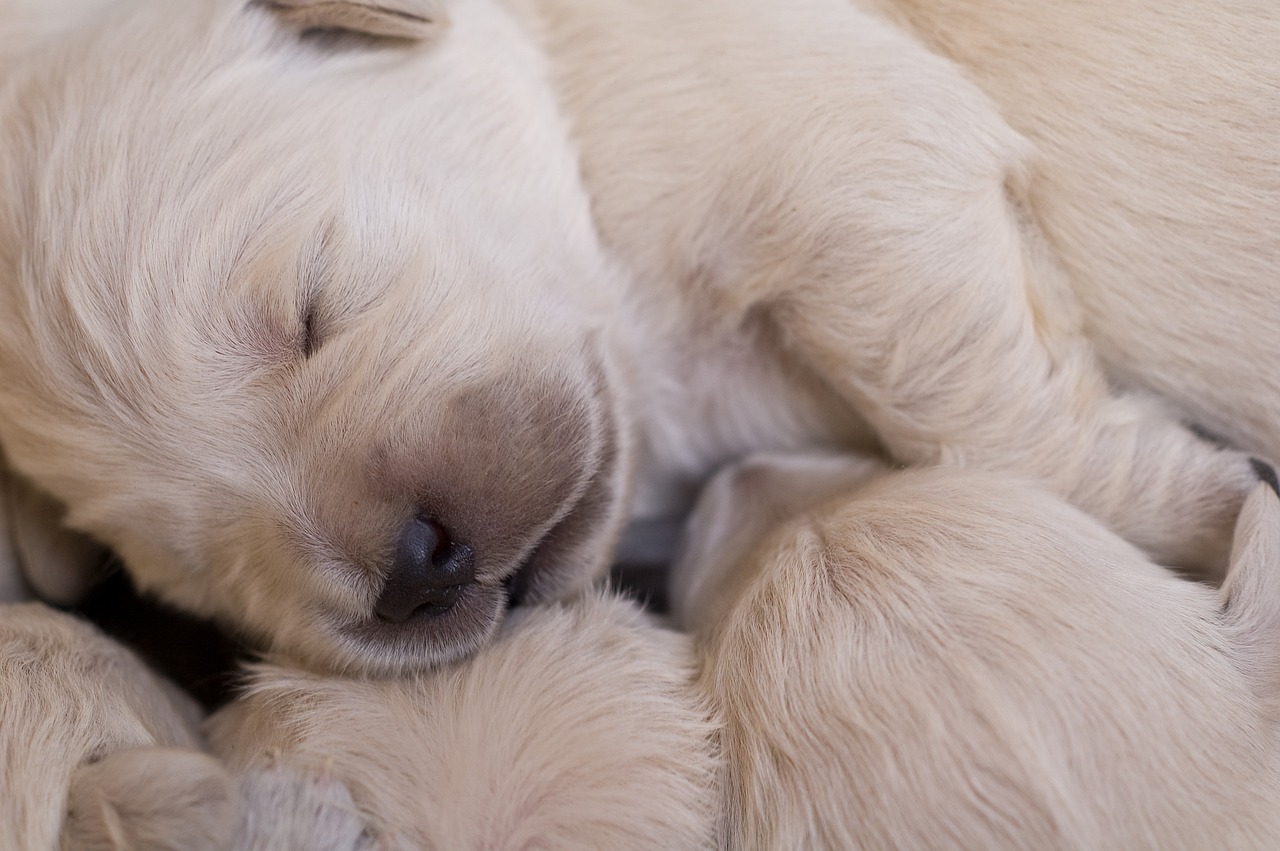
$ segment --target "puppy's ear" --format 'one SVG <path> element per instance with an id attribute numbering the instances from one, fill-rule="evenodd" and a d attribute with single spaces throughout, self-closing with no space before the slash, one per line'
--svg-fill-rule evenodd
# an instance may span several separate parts
<path id="1" fill-rule="evenodd" d="M 61 845 L 64 851 L 115 851 L 121 849 L 160 851 L 164 849 L 220 849 L 229 847 L 237 827 L 238 803 L 230 775 L 216 759 L 196 751 L 173 748 L 146 747 L 116 752 L 93 764 L 80 767 L 72 775 Z"/>
<path id="2" fill-rule="evenodd" d="M 274 12 L 285 23 L 303 30 L 337 30 L 378 37 L 421 41 L 435 38 L 449 23 L 440 0 L 260 0 L 260 4 Z"/>
<path id="3" fill-rule="evenodd" d="M 4 571 L 6 556 L 16 565 L 26 586 L 44 601 L 60 605 L 72 605 L 81 601 L 103 577 L 107 552 L 88 537 L 64 525 L 65 510 L 62 505 L 15 474 L 0 469 L 0 500 L 3 504 L 8 541 L 0 549 L 0 571 Z M 22 584 L 15 584 L 15 593 L 22 595 Z M 5 577 L 0 575 L 0 586 L 5 585 Z M 10 581 L 20 583 L 16 577 Z"/>
<path id="4" fill-rule="evenodd" d="M 690 518 L 672 576 L 672 608 L 678 624 L 693 629 L 699 614 L 711 611 L 712 601 L 731 593 L 749 578 L 743 572 L 762 538 L 782 521 L 811 509 L 888 471 L 888 467 L 878 458 L 841 454 L 759 453 L 718 472 L 705 487 Z"/>
<path id="5" fill-rule="evenodd" d="M 1273 722 L 1280 723 L 1280 499 L 1269 485 L 1260 483 L 1246 501 L 1237 522 L 1231 553 L 1229 571 L 1220 593 L 1223 605 L 1223 615 L 1231 650 L 1238 664 L 1271 714 Z"/>

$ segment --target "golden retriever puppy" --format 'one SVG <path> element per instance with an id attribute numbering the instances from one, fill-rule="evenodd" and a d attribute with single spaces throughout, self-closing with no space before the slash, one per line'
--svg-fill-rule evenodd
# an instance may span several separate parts
<path id="1" fill-rule="evenodd" d="M 1221 592 L 1177 578 L 1086 515 L 1042 490 L 989 474 L 941 469 L 884 474 L 864 460 L 771 458 L 749 461 L 714 480 L 696 513 L 676 602 L 683 621 L 696 631 L 702 661 L 701 685 L 724 711 L 730 847 L 748 849 L 1207 849 L 1273 849 L 1280 843 L 1280 678 L 1280 500 L 1263 485 L 1246 502 L 1233 547 L 1231 571 Z"/>
<path id="2" fill-rule="evenodd" d="M 495 641 L 465 663 L 406 679 L 384 680 L 333 679 L 264 665 L 255 672 L 247 694 L 211 720 L 212 746 L 236 772 L 271 770 L 273 764 L 314 779 L 318 788 L 339 783 L 349 789 L 362 819 L 382 847 L 500 851 L 507 849 L 702 849 L 716 847 L 721 801 L 715 715 L 693 689 L 694 661 L 687 637 L 659 627 L 630 601 L 594 592 L 566 604 L 531 607 L 506 624 Z M 272 801 L 246 798 L 246 819 L 267 825 L 278 816 Z"/>
<path id="3" fill-rule="evenodd" d="M 72 528 L 116 549 L 141 588 L 245 631 L 281 658 L 327 671 L 407 672 L 460 658 L 490 640 L 510 600 L 550 600 L 598 577 L 629 513 L 671 510 L 716 465 L 756 448 L 878 445 L 903 464 L 949 463 L 1016 472 L 1038 480 L 1165 561 L 1221 567 L 1239 506 L 1267 467 L 1198 439 L 1152 400 L 1115 393 L 1095 358 L 1075 295 L 1031 213 L 1032 149 L 961 70 L 885 20 L 843 1 L 677 0 L 202 0 L 184 5 L 155 0 L 46 4 L 9 0 L 0 19 L 28 34 L 0 51 L 0 443 L 26 505 L 18 535 L 49 554 L 29 578 L 35 590 L 69 600 L 86 584 L 84 548 L 47 543 Z"/>
<path id="4" fill-rule="evenodd" d="M 25 851 L 52 849 L 134 849 L 225 848 L 236 828 L 234 788 L 226 771 L 213 759 L 198 752 L 200 713 L 195 704 L 175 687 L 153 674 L 132 654 L 88 624 L 37 603 L 0 606 L 0 795 L 0 847 Z"/>

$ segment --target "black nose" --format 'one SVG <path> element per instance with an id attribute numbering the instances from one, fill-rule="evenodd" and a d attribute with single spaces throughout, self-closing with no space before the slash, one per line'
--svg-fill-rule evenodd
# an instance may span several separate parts
<path id="1" fill-rule="evenodd" d="M 444 527 L 430 519 L 414 518 L 403 527 L 396 546 L 392 564 L 382 592 L 375 606 L 375 612 L 382 619 L 398 623 L 403 622 L 420 610 L 428 614 L 442 614 L 453 606 L 463 588 L 474 581 L 474 556 L 470 547 L 452 541 Z"/>

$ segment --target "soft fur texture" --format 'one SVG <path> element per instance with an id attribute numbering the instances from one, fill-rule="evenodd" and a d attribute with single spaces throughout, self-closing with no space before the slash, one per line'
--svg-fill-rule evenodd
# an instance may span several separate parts
<path id="1" fill-rule="evenodd" d="M 0 848 L 39 851 L 57 848 L 60 835 L 65 849 L 175 849 L 187 847 L 221 847 L 234 829 L 231 785 L 219 765 L 198 753 L 200 713 L 191 700 L 150 672 L 136 657 L 87 624 L 36 603 L 0 606 Z"/>
<path id="2" fill-rule="evenodd" d="M 694 664 L 688 638 L 658 626 L 632 602 L 593 593 L 570 603 L 533 608 L 505 627 L 495 642 L 465 663 L 405 680 L 363 681 L 328 679 L 273 667 L 258 668 L 247 695 L 211 721 L 213 746 L 237 772 L 262 770 L 264 764 L 278 763 L 324 784 L 344 783 L 380 847 L 449 851 L 645 849 L 701 849 L 715 847 L 721 798 L 715 715 L 693 689 Z M 278 817 L 270 800 L 250 804 L 247 817 L 267 824 Z"/>
<path id="3" fill-rule="evenodd" d="M 1280 644 L 1280 499 L 1263 485 L 1249 498 L 1236 532 L 1230 574 L 1221 593 L 1176 577 L 1082 513 L 1041 490 L 987 474 L 940 470 L 881 474 L 862 460 L 763 458 L 721 474 L 697 509 L 684 569 L 691 578 L 676 594 L 683 621 L 696 631 L 703 660 L 702 685 L 724 709 L 731 847 L 746 849 L 1151 849 L 1274 849 L 1280 842 L 1280 752 L 1277 738 Z"/>
<path id="4" fill-rule="evenodd" d="M 1275 105 L 1280 76 L 1274 48 L 1280 36 L 1280 6 L 1263 0 L 1226 4 L 1096 0 L 1044 3 L 1037 0 L 893 0 L 885 4 L 929 45 L 955 60 L 997 104 L 1004 119 L 1035 146 L 1034 177 L 1028 196 L 1036 220 L 1063 265 L 1084 312 L 1087 331 L 1109 375 L 1156 392 L 1201 426 L 1253 451 L 1280 459 L 1280 321 L 1276 285 L 1280 257 L 1280 112 Z"/>
<path id="5" fill-rule="evenodd" d="M 694 688 L 695 665 L 689 639 L 657 624 L 634 603 L 602 592 L 566 603 L 532 608 L 505 625 L 497 641 L 469 662 L 405 680 L 369 681 L 330 679 L 265 665 L 254 671 L 248 695 L 222 711 L 211 723 L 221 762 L 200 751 L 196 707 L 114 642 L 86 624 L 35 603 L 0 608 L 0 847 L 33 851 L 284 851 L 579 849 L 704 849 L 718 843 L 722 800 L 717 715 Z"/>
<path id="6" fill-rule="evenodd" d="M 8 463 L 62 505 L 51 517 L 118 549 L 139 584 L 182 606 L 238 626 L 290 660 L 329 670 L 407 671 L 462 657 L 493 636 L 511 579 L 535 601 L 566 593 L 599 574 L 636 491 L 643 511 L 670 510 L 711 467 L 754 448 L 879 444 L 898 462 L 995 468 L 1036 478 L 1166 562 L 1220 568 L 1238 509 L 1257 479 L 1247 456 L 1202 442 L 1175 421 L 1186 412 L 1256 451 L 1277 448 L 1257 436 L 1280 418 L 1280 396 L 1239 368 L 1276 344 L 1275 311 L 1227 287 L 1256 294 L 1271 282 L 1280 193 L 1260 191 L 1277 167 L 1274 146 L 1261 144 L 1243 156 L 1229 117 L 1237 107 L 1273 136 L 1277 13 L 1262 5 L 1196 8 L 1224 44 L 1203 61 L 1244 64 L 1247 83 L 1208 71 L 1197 95 L 1178 76 L 1198 54 L 1151 0 L 1122 0 L 1120 13 L 1175 45 L 1133 56 L 1133 40 L 1098 15 L 1065 29 L 1042 70 L 1037 46 L 1018 51 L 1025 86 L 992 86 L 995 103 L 972 81 L 1007 52 L 979 43 L 992 23 L 973 8 L 948 49 L 974 66 L 966 71 L 881 15 L 944 34 L 963 3 L 881 3 L 871 12 L 841 0 L 705 0 L 449 0 L 398 16 L 396 4 L 140 0 L 47 4 L 0 3 L 0 23 L 26 35 L 0 45 L 0 438 Z M 373 615 L 399 528 L 418 514 L 435 519 L 477 554 L 477 578 L 447 616 L 389 626 Z M 1256 190 L 1216 206 L 1193 203 L 1176 178 L 1111 180 L 1112 171 L 1164 172 L 1163 151 L 1207 180 L 1227 172 Z M 1089 340 L 1097 329 L 1111 365 L 1184 405 L 1179 412 L 1111 388 Z M 1048 136 L 1093 121 L 1094 105 L 1150 131 Z M 1083 44 L 1117 70 L 1079 77 L 1068 60 Z M 87 581 L 71 557 L 62 576 L 32 577 L 32 584 L 73 592 Z M 1033 81 L 1048 74 L 1073 94 L 1045 106 Z M 1173 95 L 1110 84 L 1135 68 Z M 1191 205 L 1187 226 L 1135 225 Z M 1201 321 L 1232 344 L 1196 347 Z M 1232 274 L 1199 275 L 1201 254 Z M 1110 285 L 1125 292 L 1119 309 L 1097 294 Z M 1155 313 L 1148 325 L 1130 322 L 1137 304 Z M 1239 413 L 1259 428 L 1223 429 Z"/>

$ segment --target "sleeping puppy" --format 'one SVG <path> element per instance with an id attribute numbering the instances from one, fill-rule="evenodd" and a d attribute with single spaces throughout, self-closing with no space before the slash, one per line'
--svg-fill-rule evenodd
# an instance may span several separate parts
<path id="1" fill-rule="evenodd" d="M 402 680 L 333 679 L 267 666 L 255 670 L 246 696 L 215 716 L 211 722 L 212 745 L 236 773 L 268 770 L 274 764 L 323 784 L 344 783 L 371 834 L 390 848 L 502 851 L 506 849 L 702 849 L 716 847 L 721 803 L 715 716 L 693 688 L 694 662 L 688 638 L 659 627 L 633 603 L 597 592 L 565 604 L 534 607 L 506 624 L 496 641 L 464 664 Z M 276 816 L 269 802 L 249 807 L 247 818 L 269 824 Z"/>
<path id="2" fill-rule="evenodd" d="M 8 464 L 17 551 L 32 553 L 28 581 L 44 598 L 70 602 L 85 588 L 93 548 L 58 544 L 70 527 L 118 551 L 139 587 L 248 633 L 279 658 L 324 671 L 404 673 L 459 659 L 491 639 L 510 601 L 555 599 L 599 577 L 630 513 L 672 511 L 714 466 L 756 448 L 879 447 L 900 463 L 1003 469 L 1036 479 L 1166 562 L 1221 568 L 1239 507 L 1266 467 L 1198 439 L 1152 400 L 1116 393 L 1096 361 L 1074 293 L 1032 214 L 1032 150 L 961 70 L 889 23 L 843 0 L 704 0 L 253 0 L 87 0 L 55 4 L 8 0 L 0 5 L 0 66 L 0 437 Z M 1276 202 L 1260 197 L 1236 219 L 1261 227 Z M 1213 9 L 1204 13 L 1245 29 L 1256 22 Z"/>
<path id="3" fill-rule="evenodd" d="M 941 469 L 887 474 L 863 460 L 770 457 L 746 462 L 715 479 L 697 510 L 676 599 L 683 621 L 695 630 L 704 664 L 700 682 L 724 712 L 731 846 L 746 849 L 1187 849 L 1273 849 L 1280 843 L 1280 678 L 1280 499 L 1261 485 L 1248 500 L 1235 535 L 1230 573 L 1221 592 L 1179 579 L 1085 515 L 1042 490 L 990 475 Z"/>

